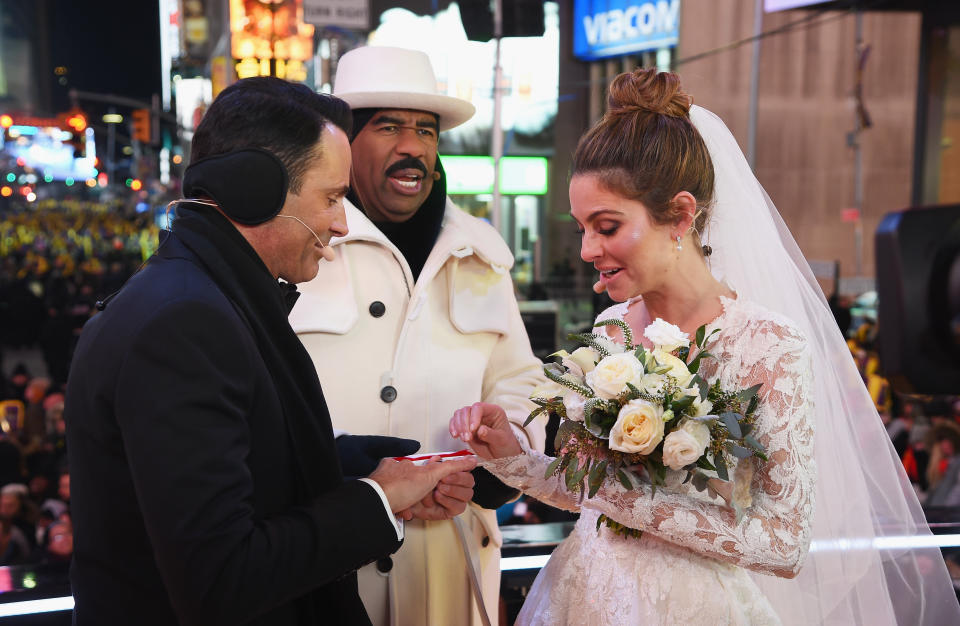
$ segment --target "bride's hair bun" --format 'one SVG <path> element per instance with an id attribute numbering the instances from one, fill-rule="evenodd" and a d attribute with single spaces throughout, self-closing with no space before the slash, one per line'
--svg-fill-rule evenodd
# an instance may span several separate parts
<path id="1" fill-rule="evenodd" d="M 689 115 L 693 99 L 682 89 L 679 76 L 669 72 L 658 72 L 654 69 L 639 69 L 616 76 L 609 88 L 607 113 L 581 137 L 573 158 L 570 176 L 593 175 L 607 189 L 625 198 L 640 201 L 657 224 L 675 223 L 683 217 L 673 198 L 680 192 L 685 190 L 695 197 L 697 209 L 692 224 L 694 242 L 699 250 L 699 234 L 704 232 L 709 219 L 714 190 L 714 168 L 708 150 Z"/>
<path id="2" fill-rule="evenodd" d="M 676 74 L 665 72 L 658 73 L 656 69 L 640 69 L 618 75 L 611 83 L 608 94 L 608 115 L 618 115 L 642 112 L 679 118 L 688 116 L 692 98 L 682 90 L 680 80 Z"/>

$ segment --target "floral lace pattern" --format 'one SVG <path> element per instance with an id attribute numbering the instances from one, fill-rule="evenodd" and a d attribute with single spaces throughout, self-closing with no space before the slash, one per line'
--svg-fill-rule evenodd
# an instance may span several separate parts
<path id="1" fill-rule="evenodd" d="M 518 619 L 518 624 L 659 624 L 698 623 L 775 624 L 780 621 L 745 569 L 789 578 L 796 574 L 809 547 L 815 478 L 811 400 L 812 370 L 806 342 L 789 320 L 752 303 L 723 298 L 724 311 L 706 330 L 721 329 L 706 346 L 716 358 L 704 362 L 701 372 L 709 381 L 718 378 L 725 387 L 742 389 L 762 382 L 756 426 L 757 436 L 768 452 L 769 461 L 756 463 L 751 486 L 754 501 L 738 525 L 732 507 L 697 492 L 691 485 L 671 481 L 671 489 L 659 489 L 652 498 L 648 487 L 627 491 L 615 478 L 609 478 L 594 497 L 581 500 L 555 477 L 543 479 L 550 458 L 535 452 L 482 463 L 507 483 L 554 507 L 582 512 L 574 532 L 556 551 L 538 577 Z M 601 513 L 624 525 L 644 531 L 640 540 L 622 537 L 595 525 Z M 624 319 L 626 303 L 607 309 L 598 319 Z"/>

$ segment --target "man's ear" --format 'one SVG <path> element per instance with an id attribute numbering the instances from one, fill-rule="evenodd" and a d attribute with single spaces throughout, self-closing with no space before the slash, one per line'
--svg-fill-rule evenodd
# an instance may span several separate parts
<path id="1" fill-rule="evenodd" d="M 676 212 L 676 216 L 673 222 L 675 233 L 682 237 L 693 227 L 697 209 L 697 203 L 692 194 L 687 191 L 681 191 L 676 194 L 671 201 L 671 206 Z"/>

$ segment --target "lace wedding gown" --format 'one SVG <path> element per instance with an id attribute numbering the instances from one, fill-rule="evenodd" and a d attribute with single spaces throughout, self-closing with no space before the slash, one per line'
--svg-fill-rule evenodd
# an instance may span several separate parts
<path id="1" fill-rule="evenodd" d="M 755 432 L 767 451 L 769 462 L 757 464 L 751 487 L 753 502 L 738 525 L 732 508 L 682 482 L 687 472 L 668 472 L 668 485 L 651 498 L 649 486 L 627 492 L 617 479 L 609 478 L 594 497 L 578 503 L 579 495 L 569 492 L 557 477 L 543 478 L 551 458 L 535 452 L 484 462 L 484 466 L 510 485 L 552 506 L 582 513 L 574 531 L 555 551 L 537 578 L 518 617 L 517 624 L 582 625 L 684 624 L 778 624 L 782 622 L 746 570 L 789 577 L 797 573 L 809 546 L 816 472 L 813 456 L 811 365 L 806 342 L 789 320 L 750 302 L 722 298 L 723 312 L 706 330 L 721 329 L 706 345 L 715 358 L 704 362 L 700 372 L 709 382 L 718 378 L 726 389 L 741 389 L 762 382 Z M 624 525 L 644 531 L 639 539 L 620 536 L 596 522 L 601 513 Z M 628 303 L 609 308 L 597 320 L 623 319 Z"/>

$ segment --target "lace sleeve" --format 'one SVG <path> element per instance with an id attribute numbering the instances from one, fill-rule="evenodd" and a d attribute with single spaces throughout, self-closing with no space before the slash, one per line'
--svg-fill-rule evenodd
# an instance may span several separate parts
<path id="1" fill-rule="evenodd" d="M 756 428 L 757 436 L 768 452 L 769 462 L 756 462 L 752 484 L 753 502 L 738 525 L 733 508 L 660 489 L 652 496 L 648 484 L 627 492 L 617 480 L 609 477 L 594 498 L 586 499 L 581 506 L 596 509 L 619 523 L 657 535 L 663 539 L 705 555 L 763 573 L 786 577 L 795 576 L 809 547 L 815 475 L 813 452 L 811 365 L 805 340 L 790 327 L 766 321 L 737 335 L 727 334 L 710 351 L 733 358 L 740 368 L 734 375 L 724 378 L 724 383 L 744 388 L 762 382 Z M 550 458 L 532 453 L 483 463 L 507 483 L 550 505 L 575 511 L 579 495 L 568 492 L 558 478 L 543 479 Z"/>

